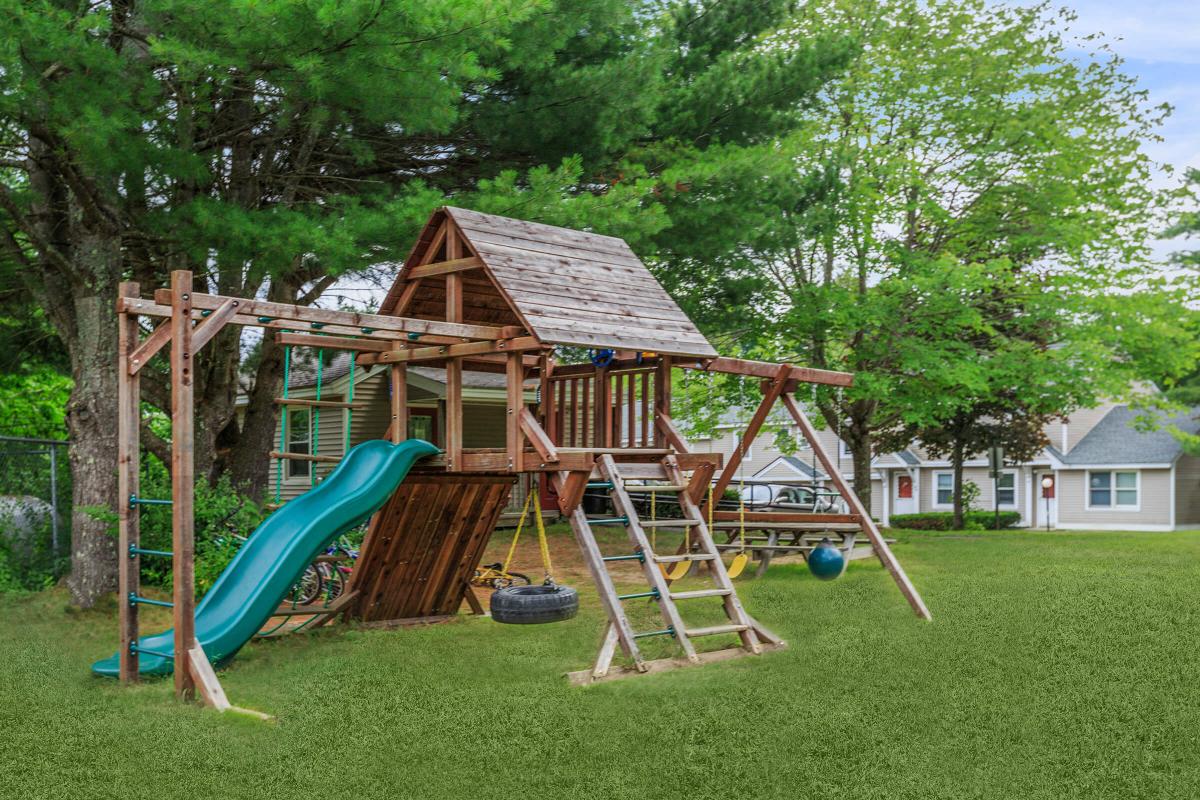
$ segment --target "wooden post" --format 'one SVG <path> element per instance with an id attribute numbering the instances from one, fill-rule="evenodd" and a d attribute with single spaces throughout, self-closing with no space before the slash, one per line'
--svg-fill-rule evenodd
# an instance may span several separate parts
<path id="1" fill-rule="evenodd" d="M 596 447 L 612 447 L 611 405 L 612 401 L 612 382 L 606 368 L 597 368 L 594 373 L 595 387 L 594 391 L 596 420 L 595 427 Z"/>
<path id="2" fill-rule="evenodd" d="M 521 427 L 521 412 L 524 407 L 524 395 L 523 391 L 524 371 L 523 354 L 519 352 L 508 353 L 506 369 L 507 406 L 506 429 L 507 433 L 506 440 L 509 470 L 519 472 L 523 470 L 524 439 Z"/>
<path id="3" fill-rule="evenodd" d="M 191 271 L 173 271 L 171 275 L 171 361 L 170 365 L 172 408 L 172 488 L 174 639 L 174 682 L 176 695 L 182 699 L 194 697 L 195 689 L 187 653 L 193 646 L 195 638 L 194 631 L 194 395 L 191 341 L 192 323 L 191 319 L 192 275 Z"/>
<path id="4" fill-rule="evenodd" d="M 463 439 L 462 376 L 462 357 L 447 359 L 445 368 L 446 380 L 446 468 L 451 471 L 459 468 L 462 460 Z M 463 274 L 459 272 L 446 274 L 446 319 L 450 322 L 463 322 Z M 446 236 L 446 260 L 460 259 L 462 252 L 458 229 L 448 222 Z"/>
<path id="5" fill-rule="evenodd" d="M 670 356 L 662 355 L 656 369 L 654 384 L 655 399 L 654 406 L 654 412 L 657 418 L 669 418 L 671 414 L 671 367 Z M 659 448 L 667 446 L 665 433 L 661 430 L 659 424 L 652 425 L 655 432 L 654 447 Z"/>
<path id="6" fill-rule="evenodd" d="M 552 442 L 556 442 L 554 399 L 551 378 L 554 364 L 550 352 L 546 351 L 541 354 L 539 361 L 539 387 L 540 401 L 538 414 L 539 420 Z"/>
<path id="7" fill-rule="evenodd" d="M 140 540 L 139 507 L 130 503 L 130 497 L 139 493 L 140 429 L 140 372 L 130 370 L 130 360 L 139 345 L 138 316 L 120 310 L 118 333 L 118 489 L 117 506 L 119 530 L 118 562 L 120 647 L 119 654 L 120 662 L 119 677 L 122 682 L 133 682 L 139 679 L 139 656 L 130 649 L 138 641 L 138 605 L 129 602 L 129 597 L 140 593 L 140 557 L 130 555 L 130 548 L 138 545 Z M 122 282 L 119 287 L 120 297 L 138 298 L 140 288 L 137 282 Z"/>
<path id="8" fill-rule="evenodd" d="M 890 549 L 866 508 L 856 494 L 845 481 L 834 463 L 824 451 L 817 437 L 817 432 L 793 398 L 783 393 L 782 398 L 785 405 L 837 490 L 850 508 L 851 512 L 859 517 L 862 527 L 872 544 L 877 557 L 891 575 L 917 615 L 926 620 L 931 620 L 931 615 L 924 602 Z"/>
<path id="9" fill-rule="evenodd" d="M 403 363 L 393 363 L 390 370 L 391 394 L 391 438 L 393 443 L 398 443 L 406 440 L 408 427 L 407 386 L 407 365 Z"/>

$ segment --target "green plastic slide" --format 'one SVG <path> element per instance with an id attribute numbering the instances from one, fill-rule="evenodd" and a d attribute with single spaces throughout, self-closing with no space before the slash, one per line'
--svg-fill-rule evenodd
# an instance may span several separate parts
<path id="1" fill-rule="evenodd" d="M 196 608 L 195 633 L 210 661 L 218 666 L 227 662 L 263 627 L 307 567 L 341 534 L 364 522 L 386 502 L 417 460 L 440 452 L 436 446 L 418 439 L 395 444 L 378 439 L 355 446 L 328 476 L 314 488 L 291 501 L 268 517 L 251 535 Z M 165 655 L 139 654 L 139 672 L 145 675 L 165 675 L 173 672 L 173 659 L 164 656 L 173 653 L 173 630 L 140 638 L 139 646 Z M 115 655 L 92 665 L 94 674 L 118 677 L 119 657 Z"/>

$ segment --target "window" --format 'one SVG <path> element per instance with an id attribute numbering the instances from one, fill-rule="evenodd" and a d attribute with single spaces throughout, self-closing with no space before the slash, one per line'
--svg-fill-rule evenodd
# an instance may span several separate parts
<path id="1" fill-rule="evenodd" d="M 953 474 L 948 472 L 936 473 L 936 504 L 942 506 L 949 506 L 953 505 L 954 497 Z"/>
<path id="2" fill-rule="evenodd" d="M 839 440 L 839 453 L 842 458 L 852 458 L 853 455 L 848 444 L 843 440 Z"/>
<path id="3" fill-rule="evenodd" d="M 311 443 L 311 423 L 310 414 L 307 409 L 289 411 L 288 418 L 288 434 L 287 452 L 297 454 L 312 454 Z M 288 459 L 286 470 L 288 478 L 309 478 L 312 462 L 293 459 Z"/>
<path id="4" fill-rule="evenodd" d="M 911 499 L 913 496 L 913 480 L 911 476 L 907 475 L 899 475 L 897 478 L 897 496 L 901 499 Z"/>
<path id="5" fill-rule="evenodd" d="M 1139 488 L 1138 473 L 1133 471 L 1098 471 L 1089 473 L 1088 490 L 1088 505 L 1092 508 L 1136 508 L 1139 503 Z"/>
<path id="6" fill-rule="evenodd" d="M 409 439 L 421 439 L 437 445 L 439 441 L 436 409 L 416 408 L 409 407 L 409 414 L 407 435 Z"/>
<path id="7" fill-rule="evenodd" d="M 1003 472 L 997 480 L 996 485 L 997 502 L 1001 506 L 1015 506 L 1016 502 L 1016 475 L 1012 472 Z"/>

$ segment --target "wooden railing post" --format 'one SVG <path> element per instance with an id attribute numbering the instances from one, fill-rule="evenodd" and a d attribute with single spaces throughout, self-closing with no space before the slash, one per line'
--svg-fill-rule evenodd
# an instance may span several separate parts
<path id="1" fill-rule="evenodd" d="M 452 471 L 460 468 L 462 459 L 463 437 L 462 374 L 463 366 L 462 357 L 447 358 L 445 368 L 446 384 L 446 469 Z M 463 276 L 460 271 L 445 275 L 446 317 L 448 322 L 463 322 Z M 447 222 L 446 241 L 446 260 L 455 260 L 461 257 L 462 251 L 458 231 L 452 223 Z"/>
<path id="2" fill-rule="evenodd" d="M 194 696 L 195 688 L 187 655 L 194 642 L 194 398 L 191 305 L 193 287 L 191 271 L 174 271 L 171 275 L 171 327 L 172 479 L 174 661 L 174 684 L 177 697 L 188 700 Z"/>
<path id="3" fill-rule="evenodd" d="M 139 656 L 132 648 L 138 639 L 138 606 L 129 601 L 130 596 L 140 594 L 140 557 L 130 551 L 140 543 L 140 507 L 131 503 L 130 498 L 139 493 L 140 431 L 140 372 L 132 367 L 131 360 L 139 345 L 138 315 L 121 309 L 118 319 L 118 487 L 117 506 L 119 533 L 118 562 L 118 600 L 120 624 L 119 677 L 122 682 L 138 681 L 139 674 Z M 140 289 L 137 282 L 122 282 L 118 288 L 121 298 L 138 298 Z"/>

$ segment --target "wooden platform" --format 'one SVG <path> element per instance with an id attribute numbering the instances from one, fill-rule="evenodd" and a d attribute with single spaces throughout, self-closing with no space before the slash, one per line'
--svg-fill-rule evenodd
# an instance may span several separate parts
<path id="1" fill-rule="evenodd" d="M 433 617 L 455 614 L 462 602 L 467 588 L 514 484 L 514 475 L 412 472 L 373 519 L 352 577 L 351 588 L 359 593 L 349 615 L 364 621 Z"/>

